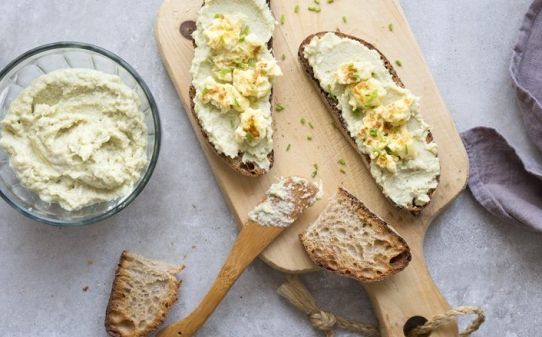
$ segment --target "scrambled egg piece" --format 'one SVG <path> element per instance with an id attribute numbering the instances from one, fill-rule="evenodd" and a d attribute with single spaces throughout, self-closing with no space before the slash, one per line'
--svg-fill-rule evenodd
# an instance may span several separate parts
<path id="1" fill-rule="evenodd" d="M 247 108 L 240 116 L 240 123 L 238 127 L 235 131 L 235 137 L 238 142 L 246 142 L 250 145 L 254 145 L 258 144 L 261 140 L 265 138 L 267 133 L 267 129 L 270 123 L 270 120 L 265 118 L 265 113 L 261 110 L 257 109 Z"/>
<path id="2" fill-rule="evenodd" d="M 214 77 L 218 80 L 222 82 L 232 83 L 233 79 L 233 72 L 234 68 L 232 67 L 225 67 L 223 68 L 213 67 L 212 72 Z"/>
<path id="3" fill-rule="evenodd" d="M 219 109 L 221 113 L 225 113 L 233 109 L 239 112 L 245 111 L 249 106 L 250 102 L 236 90 L 234 86 L 228 83 L 224 84 L 216 82 L 213 78 L 208 78 L 206 81 L 203 89 L 200 93 L 200 101 L 205 104 L 210 104 Z"/>
<path id="4" fill-rule="evenodd" d="M 397 170 L 397 163 L 401 160 L 407 160 L 416 158 L 416 151 L 412 134 L 408 130 L 405 125 L 395 126 L 385 120 L 376 108 L 367 111 L 362 121 L 362 126 L 358 135 L 370 152 L 371 159 L 375 161 L 377 165 L 388 170 L 391 173 L 395 174 Z"/>
<path id="5" fill-rule="evenodd" d="M 270 93 L 271 89 L 271 79 L 282 74 L 282 72 L 274 60 L 273 62 L 259 61 L 253 68 L 249 68 L 245 70 L 241 69 L 233 69 L 233 85 L 243 96 L 259 98 L 264 97 Z"/>
<path id="6" fill-rule="evenodd" d="M 367 62 L 353 62 L 342 64 L 337 72 L 336 82 L 340 84 L 347 85 L 369 80 L 372 76 L 374 69 L 373 65 Z"/>
<path id="7" fill-rule="evenodd" d="M 239 17 L 231 16 L 227 16 L 220 14 L 215 14 L 215 20 L 212 21 L 211 25 L 204 30 L 203 33 L 207 40 L 209 47 L 214 50 L 222 50 L 220 49 L 230 50 L 238 44 L 240 37 L 243 31 L 248 31 L 248 26 L 244 25 Z"/>
<path id="8" fill-rule="evenodd" d="M 365 110 L 373 108 L 380 106 L 383 102 L 384 97 L 387 95 L 387 92 L 378 80 L 371 78 L 369 79 L 358 83 L 351 86 L 349 90 L 350 90 L 351 97 L 349 103 L 352 107 L 354 111 L 358 111 L 360 109 Z"/>
<path id="9" fill-rule="evenodd" d="M 414 102 L 414 97 L 410 93 L 406 93 L 400 98 L 389 104 L 385 106 L 380 106 L 375 109 L 380 115 L 385 122 L 389 123 L 394 126 L 404 125 L 411 117 L 411 107 Z"/>

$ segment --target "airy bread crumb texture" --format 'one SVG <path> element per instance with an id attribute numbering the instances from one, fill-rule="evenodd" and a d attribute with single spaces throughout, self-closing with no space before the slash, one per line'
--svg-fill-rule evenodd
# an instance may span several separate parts
<path id="1" fill-rule="evenodd" d="M 330 201 L 328 205 L 315 222 L 307 228 L 300 238 L 305 249 L 313 261 L 318 265 L 326 269 L 363 282 L 379 281 L 398 272 L 406 267 L 411 259 L 410 249 L 407 244 L 393 229 L 364 206 L 362 202 L 344 189 L 339 188 L 338 192 Z"/>
<path id="2" fill-rule="evenodd" d="M 148 259 L 124 250 L 121 256 L 115 277 L 106 313 L 105 327 L 109 335 L 116 337 L 138 337 L 145 336 L 158 327 L 163 321 L 170 308 L 177 299 L 180 283 L 174 275 L 183 270 L 184 266 L 170 264 Z"/>

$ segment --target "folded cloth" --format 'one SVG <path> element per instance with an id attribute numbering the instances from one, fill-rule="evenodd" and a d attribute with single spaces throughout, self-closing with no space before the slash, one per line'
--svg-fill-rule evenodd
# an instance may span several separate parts
<path id="1" fill-rule="evenodd" d="M 469 156 L 470 166 L 469 188 L 478 202 L 491 213 L 501 217 L 515 220 L 536 230 L 542 231 L 542 165 L 527 157 L 521 158 L 509 144 L 495 129 L 480 127 L 466 131 L 462 135 Z"/>
<path id="2" fill-rule="evenodd" d="M 542 231 L 542 166 L 534 157 L 526 155 L 520 156 L 496 130 L 481 127 L 466 131 L 462 135 L 469 157 L 471 172 L 469 179 L 469 187 L 478 202 L 491 213 L 504 218 L 513 219 L 536 230 Z M 542 10 L 542 0 L 535 0 L 530 7 L 524 19 L 517 43 L 514 49 L 510 69 L 511 76 L 513 80 L 522 117 L 529 137 L 540 151 L 542 150 L 542 15 L 538 15 Z"/>

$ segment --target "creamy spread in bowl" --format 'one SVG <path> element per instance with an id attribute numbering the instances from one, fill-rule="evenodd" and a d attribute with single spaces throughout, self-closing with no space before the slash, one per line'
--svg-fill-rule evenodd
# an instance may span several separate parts
<path id="1" fill-rule="evenodd" d="M 121 77 L 94 70 L 74 68 L 54 71 L 39 77 L 21 92 L 11 104 L 1 126 L 0 145 L 10 156 L 10 164 L 23 186 L 38 194 L 41 199 L 50 203 L 57 203 L 66 210 L 73 211 L 101 202 L 110 201 L 129 194 L 137 183 L 147 163 L 147 131 L 137 93 L 122 82 Z"/>

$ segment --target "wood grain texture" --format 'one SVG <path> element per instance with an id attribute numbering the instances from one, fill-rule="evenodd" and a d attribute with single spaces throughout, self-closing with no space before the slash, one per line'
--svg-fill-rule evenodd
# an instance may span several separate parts
<path id="1" fill-rule="evenodd" d="M 244 223 L 250 210 L 259 202 L 267 187 L 276 177 L 290 175 L 310 177 L 314 163 L 318 165 L 318 174 L 315 179 L 322 179 L 326 196 L 332 196 L 338 186 L 343 186 L 359 198 L 366 206 L 393 226 L 405 239 L 413 250 L 413 261 L 404 271 L 385 281 L 366 286 L 380 320 L 384 336 L 403 336 L 402 326 L 410 316 L 421 315 L 426 317 L 446 311 L 448 305 L 433 283 L 426 267 L 422 251 L 424 235 L 432 219 L 465 188 L 468 174 L 468 161 L 464 147 L 417 45 L 399 4 L 392 0 L 340 0 L 331 4 L 321 1 L 322 12 L 318 14 L 307 10 L 308 2 L 301 1 L 299 14 L 294 13 L 295 1 L 271 0 L 274 17 L 286 16 L 284 25 L 277 25 L 274 35 L 274 52 L 285 75 L 274 83 L 274 101 L 284 104 L 285 110 L 274 114 L 275 122 L 275 166 L 267 176 L 253 179 L 240 176 L 227 167 L 209 148 L 189 111 L 190 107 L 188 92 L 191 80 L 189 69 L 193 54 L 192 42 L 180 35 L 180 24 L 188 20 L 195 20 L 202 0 L 165 0 L 158 15 L 155 34 L 164 63 L 203 148 L 223 194 L 239 224 Z M 442 171 L 440 184 L 430 205 L 417 217 L 395 208 L 382 195 L 359 156 L 333 124 L 332 118 L 302 70 L 296 56 L 299 45 L 306 36 L 316 32 L 336 29 L 372 43 L 391 60 L 401 60 L 402 67 L 395 67 L 406 87 L 422 97 L 421 114 L 430 126 L 439 149 Z M 316 270 L 301 247 L 298 236 L 311 221 L 315 220 L 327 202 L 322 200 L 306 211 L 300 219 L 265 250 L 261 258 L 272 266 L 282 271 L 295 273 Z M 448 331 L 436 332 L 432 336 L 451 336 L 455 334 L 455 326 Z M 346 161 L 345 174 L 340 172 L 339 158 Z M 393 33 L 388 30 L 389 23 L 393 24 Z M 305 126 L 300 123 L 300 118 L 305 118 Z M 347 24 L 342 21 L 343 15 L 347 17 Z"/>

